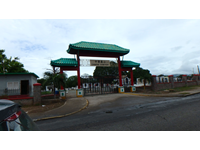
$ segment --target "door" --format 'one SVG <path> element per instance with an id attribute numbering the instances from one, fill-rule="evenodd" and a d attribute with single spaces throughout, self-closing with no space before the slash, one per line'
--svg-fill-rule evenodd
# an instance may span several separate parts
<path id="1" fill-rule="evenodd" d="M 21 95 L 24 95 L 29 94 L 29 80 L 21 80 Z"/>

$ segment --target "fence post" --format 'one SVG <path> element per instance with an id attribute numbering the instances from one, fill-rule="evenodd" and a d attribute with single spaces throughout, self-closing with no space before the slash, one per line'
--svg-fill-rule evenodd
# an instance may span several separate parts
<path id="1" fill-rule="evenodd" d="M 40 83 L 36 83 L 32 85 L 34 86 L 33 93 L 33 103 L 34 105 L 39 104 L 41 104 L 41 84 Z"/>
<path id="2" fill-rule="evenodd" d="M 187 75 L 182 75 L 182 82 L 185 82 L 185 85 L 188 86 L 187 83 Z"/>
<path id="3" fill-rule="evenodd" d="M 197 82 L 196 83 L 198 86 L 198 76 L 200 75 L 196 74 L 193 74 L 192 80 Z"/>
<path id="4" fill-rule="evenodd" d="M 169 75 L 168 78 L 169 76 L 169 81 L 171 84 L 171 88 L 174 88 L 174 84 L 173 75 Z"/>
<path id="5" fill-rule="evenodd" d="M 152 75 L 152 83 L 151 87 L 152 85 L 152 90 L 155 91 L 156 90 L 156 86 L 157 82 L 156 79 L 156 75 Z"/>

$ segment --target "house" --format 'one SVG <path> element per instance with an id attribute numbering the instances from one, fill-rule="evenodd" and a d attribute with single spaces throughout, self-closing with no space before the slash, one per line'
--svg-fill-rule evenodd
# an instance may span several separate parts
<path id="1" fill-rule="evenodd" d="M 0 73 L 0 96 L 5 95 L 24 95 L 33 96 L 33 84 L 37 83 L 37 78 L 39 78 L 36 74 L 32 73 Z"/>

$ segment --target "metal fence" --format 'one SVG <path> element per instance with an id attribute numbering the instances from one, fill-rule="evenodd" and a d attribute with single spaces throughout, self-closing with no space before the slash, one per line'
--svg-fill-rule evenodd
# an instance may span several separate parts
<path id="1" fill-rule="evenodd" d="M 3 90 L 0 90 L 0 96 L 5 96 L 5 95 L 9 96 L 12 95 L 20 95 L 20 91 L 21 93 L 20 89 L 7 89 L 7 88 Z"/>
<path id="2" fill-rule="evenodd" d="M 96 87 L 84 88 L 84 96 L 93 95 L 104 94 L 117 93 L 118 92 L 118 88 L 113 86 L 108 86 L 104 87 Z"/>
<path id="3" fill-rule="evenodd" d="M 84 90 L 84 96 L 91 95 L 105 94 L 114 93 L 116 92 L 115 89 L 114 85 L 113 87 L 114 77 L 94 77 L 96 78 L 92 77 L 83 77 L 81 81 L 83 90 Z"/>

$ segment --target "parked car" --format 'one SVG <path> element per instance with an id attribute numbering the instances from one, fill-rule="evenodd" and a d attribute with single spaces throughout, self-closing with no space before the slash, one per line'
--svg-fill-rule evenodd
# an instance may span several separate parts
<path id="1" fill-rule="evenodd" d="M 1 99 L 0 100 L 0 131 L 38 131 L 39 129 L 29 116 L 22 110 L 20 105 L 9 100 Z"/>

